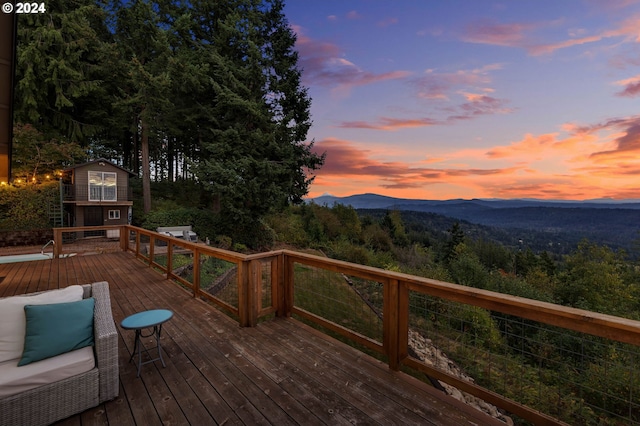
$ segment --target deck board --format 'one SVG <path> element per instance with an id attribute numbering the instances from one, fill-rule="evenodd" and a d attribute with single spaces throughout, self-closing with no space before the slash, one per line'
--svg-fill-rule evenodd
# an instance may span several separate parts
<path id="1" fill-rule="evenodd" d="M 237 322 L 204 302 L 193 298 L 189 293 L 128 253 L 121 252 L 96 255 L 76 256 L 70 258 L 0 265 L 0 297 L 99 281 L 109 281 L 113 314 L 119 333 L 120 395 L 114 400 L 60 422 L 60 425 L 94 425 L 174 424 L 277 425 L 404 424 L 445 425 L 481 424 L 503 424 L 403 373 L 391 371 L 386 365 L 293 319 L 272 319 L 252 328 L 240 328 Z M 172 309 L 174 317 L 163 326 L 162 339 L 166 369 L 158 362 L 142 366 L 141 378 L 137 378 L 134 363 L 129 363 L 134 333 L 119 327 L 120 320 L 136 312 L 156 308 Z"/>

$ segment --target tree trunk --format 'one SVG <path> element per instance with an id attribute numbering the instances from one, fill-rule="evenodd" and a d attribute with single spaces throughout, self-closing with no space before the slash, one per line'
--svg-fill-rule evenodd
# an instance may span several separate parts
<path id="1" fill-rule="evenodd" d="M 141 117 L 141 129 L 142 133 L 141 142 L 142 166 L 142 178 L 143 200 L 143 210 L 145 214 L 149 213 L 151 209 L 150 177 L 149 141 L 148 136 L 148 125 L 144 116 L 144 111 Z"/>
<path id="2" fill-rule="evenodd" d="M 173 182 L 175 177 L 174 174 L 174 164 L 175 158 L 174 154 L 175 144 L 175 138 L 168 135 L 167 163 L 168 169 L 168 174 L 167 178 L 169 182 Z"/>

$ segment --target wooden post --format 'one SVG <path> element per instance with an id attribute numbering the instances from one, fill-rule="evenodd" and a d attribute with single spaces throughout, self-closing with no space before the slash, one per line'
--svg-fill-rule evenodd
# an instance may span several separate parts
<path id="1" fill-rule="evenodd" d="M 399 367 L 398 327 L 398 309 L 399 305 L 398 296 L 398 279 L 389 279 L 384 285 L 383 318 L 383 349 L 388 358 L 389 367 L 393 370 L 397 371 Z"/>
<path id="2" fill-rule="evenodd" d="M 194 250 L 193 263 L 193 294 L 194 298 L 199 297 L 200 293 L 201 284 L 200 269 L 200 252 L 197 248 Z"/>
<path id="3" fill-rule="evenodd" d="M 59 258 L 62 251 L 63 238 L 62 237 L 62 228 L 53 228 L 54 244 L 53 252 L 54 258 Z"/>
<path id="4" fill-rule="evenodd" d="M 276 311 L 276 316 L 283 316 L 283 279 L 282 275 L 283 268 L 282 253 L 281 253 L 271 260 L 271 295 L 272 305 Z"/>
<path id="5" fill-rule="evenodd" d="M 167 279 L 170 279 L 173 275 L 172 270 L 173 270 L 172 266 L 173 250 L 173 244 L 170 243 L 172 242 L 167 242 L 167 249 L 166 270 L 166 275 Z"/>
<path id="6" fill-rule="evenodd" d="M 151 266 L 153 262 L 153 259 L 155 255 L 155 238 L 153 234 L 149 234 L 149 253 L 148 251 L 149 258 L 149 266 Z"/>
<path id="7" fill-rule="evenodd" d="M 249 263 L 249 276 L 247 292 L 247 310 L 249 322 L 249 326 L 254 327 L 257 323 L 258 314 L 261 308 L 261 303 L 262 299 L 261 295 L 262 289 L 262 264 L 260 260 L 251 260 Z"/>
<path id="8" fill-rule="evenodd" d="M 247 310 L 249 293 L 249 263 L 246 261 L 239 261 L 237 265 L 238 272 L 237 276 L 238 282 L 238 300 L 239 322 L 241 327 L 245 327 L 250 326 L 250 316 Z"/>
<path id="9" fill-rule="evenodd" d="M 119 237 L 120 247 L 121 251 L 125 251 L 126 252 L 128 248 L 128 242 L 129 230 L 127 226 L 126 225 L 122 225 L 121 227 L 120 225 Z"/>
<path id="10" fill-rule="evenodd" d="M 290 317 L 294 303 L 294 263 L 288 255 L 284 253 L 281 254 L 283 267 L 282 268 L 282 294 L 281 298 L 282 308 L 282 316 L 286 317 Z"/>

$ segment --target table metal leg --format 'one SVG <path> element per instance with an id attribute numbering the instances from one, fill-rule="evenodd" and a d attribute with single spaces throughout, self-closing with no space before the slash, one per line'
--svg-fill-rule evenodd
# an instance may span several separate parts
<path id="1" fill-rule="evenodd" d="M 130 363 L 136 354 L 138 355 L 137 366 L 137 377 L 141 376 L 140 375 L 142 365 L 154 362 L 159 359 L 165 369 L 166 367 L 162 354 L 161 342 L 160 341 L 162 328 L 162 323 L 153 327 L 153 331 L 149 334 L 145 336 L 142 332 L 142 329 L 135 329 L 135 336 L 134 349 L 129 361 Z M 156 341 L 156 347 L 158 351 L 158 357 L 142 362 L 142 351 L 143 351 L 150 355 L 149 352 L 152 348 L 147 349 L 141 341 L 141 338 L 145 338 L 154 336 Z"/>

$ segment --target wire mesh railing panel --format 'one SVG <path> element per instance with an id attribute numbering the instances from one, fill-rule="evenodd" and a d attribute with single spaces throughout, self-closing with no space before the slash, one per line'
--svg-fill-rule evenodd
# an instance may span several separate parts
<path id="1" fill-rule="evenodd" d="M 201 290 L 233 307 L 238 308 L 238 271 L 236 263 L 230 262 L 207 255 L 200 254 L 200 288 Z"/>
<path id="2" fill-rule="evenodd" d="M 145 234 L 141 234 L 140 237 L 140 241 L 139 254 L 145 258 L 149 259 L 150 253 L 150 236 Z"/>
<path id="3" fill-rule="evenodd" d="M 409 354 L 428 364 L 483 387 L 510 399 L 571 424 L 592 425 L 615 425 L 640 424 L 640 374 L 634 370 L 640 360 L 640 348 L 529 320 L 410 291 L 409 300 Z"/>
<path id="4" fill-rule="evenodd" d="M 131 251 L 135 252 L 136 248 L 136 241 L 137 231 L 133 230 L 129 230 L 124 232 L 128 232 L 128 236 L 127 245 L 128 250 Z"/>
<path id="5" fill-rule="evenodd" d="M 165 271 L 169 269 L 167 265 L 168 251 L 169 243 L 166 241 L 161 239 L 155 238 L 153 241 L 153 257 L 152 261 L 157 264 L 161 266 Z M 174 245 L 174 251 L 176 248 Z"/>
<path id="6" fill-rule="evenodd" d="M 104 237 L 106 230 L 101 231 L 103 236 L 95 236 L 96 232 L 92 231 L 80 230 L 75 229 L 70 231 L 62 230 L 61 233 L 62 244 L 59 253 L 62 254 L 94 254 L 118 251 L 120 250 L 120 244 L 119 239 Z M 120 230 L 110 229 L 109 232 L 116 232 Z M 61 242 L 56 241 L 56 245 Z"/>
<path id="7" fill-rule="evenodd" d="M 378 282 L 365 280 L 344 274 L 296 263 L 294 267 L 294 306 L 309 312 L 350 330 L 372 339 L 380 343 L 383 339 L 383 325 L 382 321 L 383 305 L 383 284 Z"/>
<path id="8" fill-rule="evenodd" d="M 172 275 L 178 277 L 182 280 L 181 284 L 188 283 L 190 288 L 193 289 L 194 283 L 193 270 L 194 254 L 193 250 L 187 249 L 179 245 L 168 243 L 171 244 L 171 264 L 168 269 Z M 167 251 L 168 245 L 165 243 L 154 249 L 160 251 L 154 252 L 156 255 L 156 259 L 160 259 L 163 261 L 162 265 L 166 266 L 168 252 Z"/>
<path id="9" fill-rule="evenodd" d="M 262 309 L 272 307 L 273 303 L 272 298 L 272 265 L 271 261 L 262 261 L 261 264 L 261 305 Z"/>

